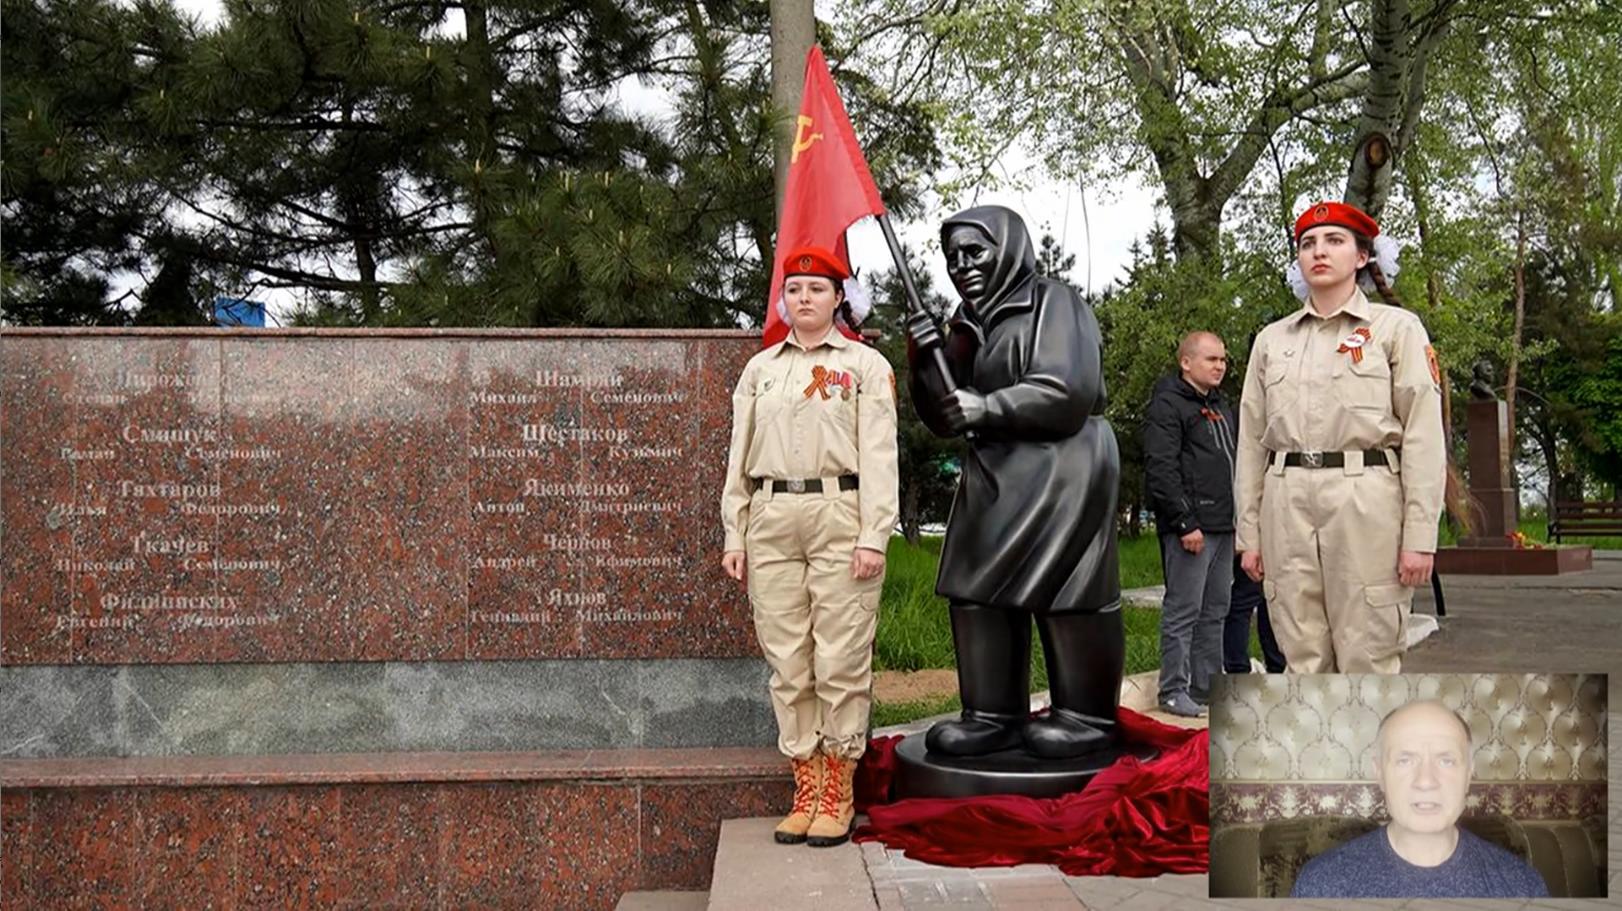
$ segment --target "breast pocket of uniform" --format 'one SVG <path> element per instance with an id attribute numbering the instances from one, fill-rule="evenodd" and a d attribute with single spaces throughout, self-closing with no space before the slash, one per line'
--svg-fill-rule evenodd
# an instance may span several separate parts
<path id="1" fill-rule="evenodd" d="M 857 421 L 857 399 L 854 383 L 847 392 L 842 388 L 835 388 L 827 400 L 814 401 L 813 405 L 820 415 L 825 429 L 844 438 L 854 439 Z"/>
<path id="2" fill-rule="evenodd" d="M 1277 417 L 1290 409 L 1296 399 L 1296 385 L 1288 381 L 1293 372 L 1295 363 L 1292 351 L 1286 352 L 1282 351 L 1268 357 L 1262 373 L 1263 393 L 1266 410 L 1270 418 Z"/>
<path id="3" fill-rule="evenodd" d="M 767 381 L 757 385 L 754 391 L 754 415 L 757 421 L 770 419 L 777 415 L 783 409 L 785 401 L 776 383 Z"/>
<path id="4" fill-rule="evenodd" d="M 1351 353 L 1338 353 L 1339 360 L 1333 373 L 1335 389 L 1344 406 L 1352 409 L 1385 412 L 1391 411 L 1391 370 L 1384 351 L 1374 344 L 1369 344 L 1361 348 L 1361 357 L 1354 358 Z"/>

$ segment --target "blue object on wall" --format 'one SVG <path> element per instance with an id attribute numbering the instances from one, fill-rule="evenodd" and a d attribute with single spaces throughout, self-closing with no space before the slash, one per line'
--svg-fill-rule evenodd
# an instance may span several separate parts
<path id="1" fill-rule="evenodd" d="M 217 296 L 214 303 L 214 318 L 217 325 L 228 327 L 252 327 L 263 328 L 266 324 L 266 311 L 264 303 L 248 300 Z"/>

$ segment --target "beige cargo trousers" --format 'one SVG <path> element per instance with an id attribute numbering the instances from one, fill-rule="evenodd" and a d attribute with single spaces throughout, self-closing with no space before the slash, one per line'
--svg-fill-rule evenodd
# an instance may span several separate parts
<path id="1" fill-rule="evenodd" d="M 748 586 L 758 640 L 771 670 L 769 689 L 779 729 L 779 749 L 796 760 L 810 758 L 821 745 L 826 753 L 855 759 L 864 753 L 872 698 L 872 650 L 884 575 L 860 581 L 851 577 L 851 558 L 860 530 L 858 507 L 859 490 L 839 491 L 836 479 L 827 478 L 822 493 L 775 493 L 763 488 L 751 500 L 746 539 Z"/>

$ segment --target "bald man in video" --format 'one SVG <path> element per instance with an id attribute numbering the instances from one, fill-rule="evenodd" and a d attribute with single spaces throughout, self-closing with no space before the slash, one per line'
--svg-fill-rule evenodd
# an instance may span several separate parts
<path id="1" fill-rule="evenodd" d="M 1291 897 L 1372 898 L 1448 897 L 1540 897 L 1548 895 L 1543 878 L 1521 858 L 1458 827 L 1473 773 L 1473 753 L 1468 726 L 1456 713 L 1437 701 L 1418 701 L 1396 708 L 1381 721 L 1375 745 L 1379 782 L 1392 821 L 1387 825 L 1339 846 L 1306 863 L 1295 881 Z"/>

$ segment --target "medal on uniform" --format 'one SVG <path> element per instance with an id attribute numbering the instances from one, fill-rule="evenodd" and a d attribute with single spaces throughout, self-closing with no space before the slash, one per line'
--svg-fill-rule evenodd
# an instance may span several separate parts
<path id="1" fill-rule="evenodd" d="M 1350 353 L 1353 363 L 1360 364 L 1363 356 L 1363 350 L 1366 344 L 1371 341 L 1371 333 L 1367 327 L 1359 327 L 1343 341 L 1337 349 L 1337 353 Z"/>
<path id="2" fill-rule="evenodd" d="M 812 368 L 812 381 L 803 394 L 808 398 L 814 393 L 820 393 L 823 400 L 831 398 L 830 387 L 838 387 L 841 399 L 848 401 L 851 397 L 855 384 L 854 376 L 847 371 L 831 370 L 819 365 Z"/>

